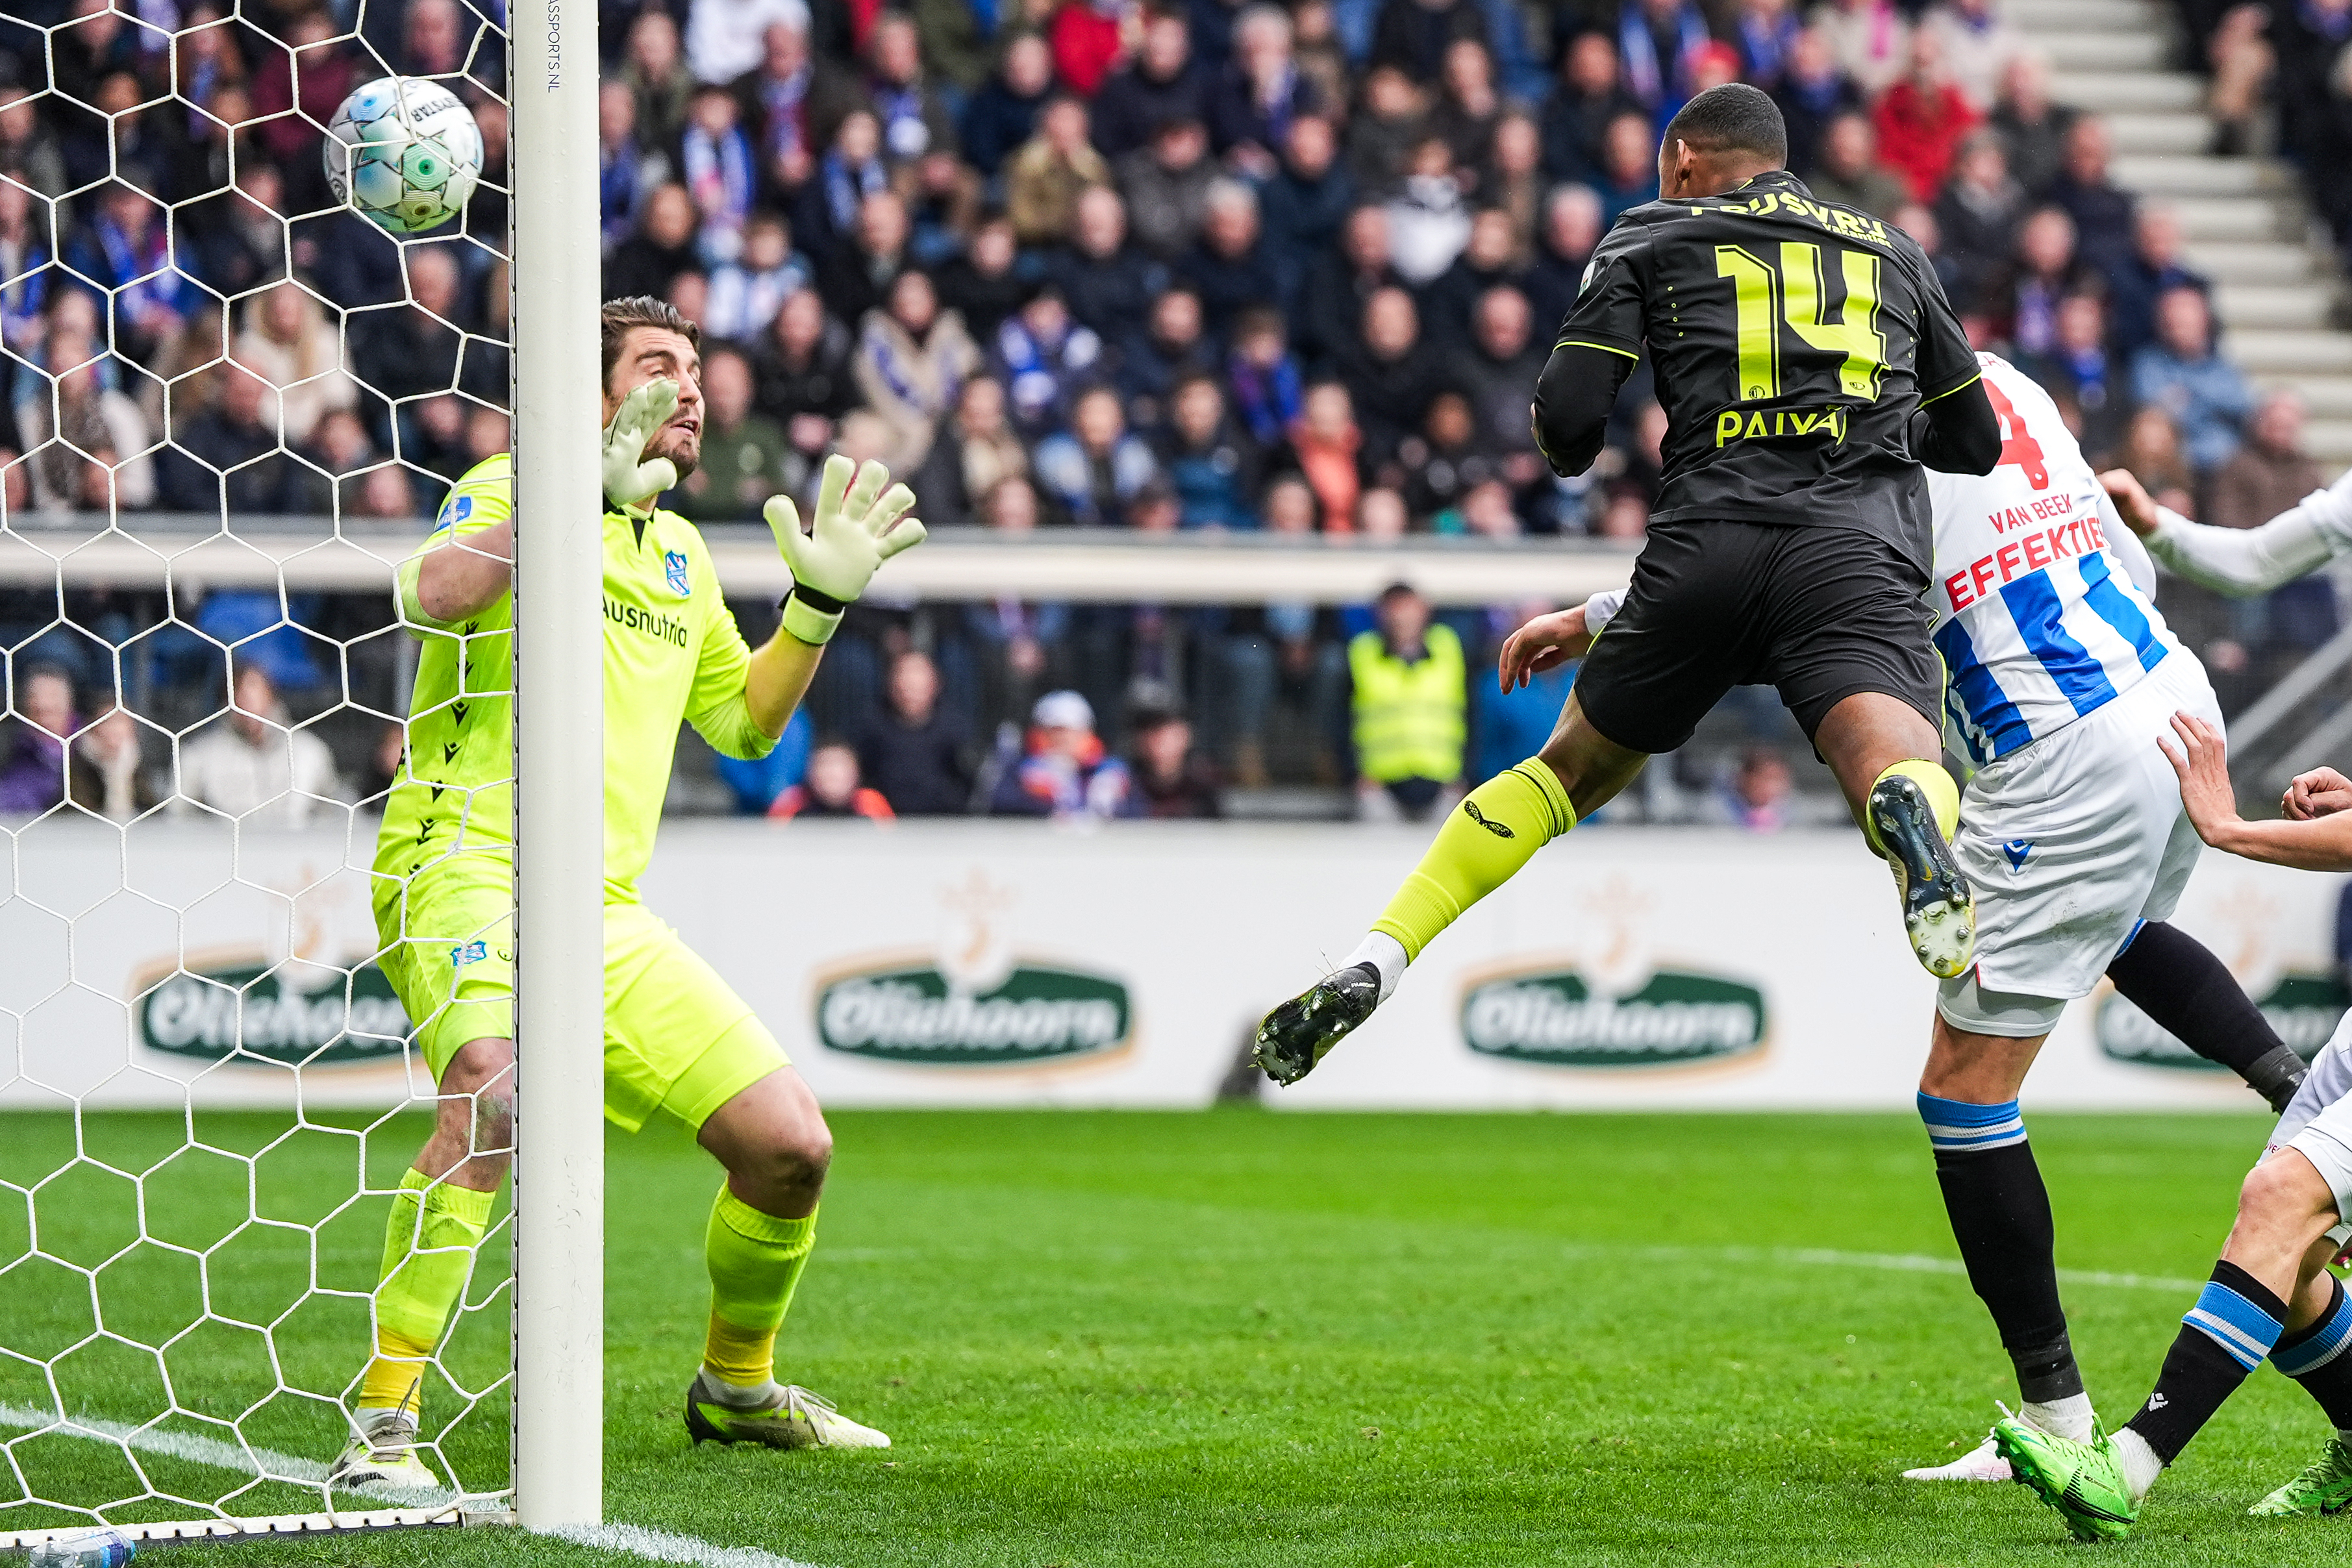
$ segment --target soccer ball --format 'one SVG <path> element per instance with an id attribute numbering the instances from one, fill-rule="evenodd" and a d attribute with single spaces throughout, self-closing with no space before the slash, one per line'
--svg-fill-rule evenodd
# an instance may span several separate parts
<path id="1" fill-rule="evenodd" d="M 480 176 L 484 154 L 480 131 L 467 108 L 442 84 L 422 78 L 386 77 L 360 87 L 346 99 L 332 117 L 322 149 L 325 173 L 333 196 L 395 235 L 419 233 L 437 227 L 462 213 Z"/>

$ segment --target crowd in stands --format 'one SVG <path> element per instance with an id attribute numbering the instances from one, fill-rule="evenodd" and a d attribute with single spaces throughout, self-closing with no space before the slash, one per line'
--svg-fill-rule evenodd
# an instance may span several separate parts
<path id="1" fill-rule="evenodd" d="M 2292 398 L 2261 399 L 2217 350 L 2211 287 L 2185 259 L 2174 214 L 2115 185 L 2105 125 L 2051 100 L 2047 68 L 1990 0 L 601 0 L 600 193 L 605 293 L 662 295 L 704 328 L 704 458 L 672 503 L 701 522 L 745 520 L 774 489 L 804 490 L 828 450 L 885 460 L 915 485 L 931 527 L 1251 531 L 1385 540 L 1417 535 L 1641 537 L 1656 488 L 1663 417 L 1638 371 L 1592 472 L 1559 480 L 1532 448 L 1528 393 L 1593 246 L 1620 213 L 1654 197 L 1657 131 L 1692 92 L 1738 78 L 1771 91 L 1790 124 L 1791 165 L 1817 193 L 1896 223 L 1927 247 L 1974 340 L 2008 354 L 2053 390 L 2095 460 L 2124 463 L 2180 510 L 2249 524 L 2310 485 Z M 405 519 L 430 514 L 444 482 L 509 444 L 502 50 L 467 0 L 15 0 L 0 25 L 0 502 L 26 525 L 100 508 Z M 1136 814 L 1213 810 L 1222 783 L 1352 785 L 1368 810 L 1420 813 L 1536 734 L 1470 678 L 1532 606 L 1430 616 L 1409 593 L 1342 612 L 1288 603 L 1200 610 L 1008 601 L 858 611 L 829 655 L 804 732 L 765 766 L 713 772 L 745 810 Z M 402 248 L 326 198 L 320 130 L 344 93 L 384 68 L 446 78 L 476 109 L 490 162 L 460 235 Z M 273 623 L 278 597 L 222 592 L 180 612 L 206 639 L 153 639 L 139 667 L 166 684 L 194 669 L 222 708 L 232 672 L 206 653 L 235 640 L 298 712 L 351 678 L 319 640 Z M 2334 630 L 2324 582 L 2252 607 L 2189 604 L 2188 621 L 2226 685 Z M 115 663 L 51 636 L 55 596 L 2 591 L 0 634 L 72 679 L 80 710 L 106 712 Z M 2292 145 L 2318 166 L 2339 143 L 2343 70 L 2276 57 Z M 1788 792 L 1759 754 L 1695 783 L 1732 821 Z M 293 619 L 339 642 L 382 628 L 390 610 L 315 598 Z M 143 627 L 160 605 L 102 592 L 65 608 L 79 627 Z M 1381 691 L 1412 712 L 1411 768 L 1370 745 Z M 2352 0 L 2302 0 L 2292 26 L 2340 38 Z M 366 777 L 382 741 L 359 728 L 336 736 L 344 776 Z M 1424 675 L 1430 664 L 1465 672 L 1441 705 Z M 2223 42 L 2245 32 L 2244 6 L 2211 19 Z M 2244 62 L 2216 68 L 2219 110 Z"/>

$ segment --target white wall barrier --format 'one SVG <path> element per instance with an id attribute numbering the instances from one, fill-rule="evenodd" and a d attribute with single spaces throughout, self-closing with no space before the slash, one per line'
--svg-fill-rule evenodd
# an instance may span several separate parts
<path id="1" fill-rule="evenodd" d="M 682 823 L 667 827 L 645 895 L 760 1010 L 828 1105 L 1196 1106 L 1209 1103 L 1257 1014 L 1345 952 L 1425 841 L 1426 831 L 1326 825 L 1121 824 L 1089 832 L 1030 823 Z M 1399 996 L 1304 1084 L 1268 1096 L 1280 1108 L 1908 1108 L 1927 1037 L 1933 987 L 1903 949 L 1885 872 L 1852 834 L 1593 828 L 1548 848 L 1526 874 L 1475 910 L 1416 965 Z M 205 1104 L 388 1105 L 424 1085 L 399 1051 L 400 1009 L 372 966 L 365 821 L 352 833 L 230 833 L 209 823 L 158 823 L 131 831 L 44 821 L 16 835 L 14 892 L 0 907 L 0 1105 L 180 1104 L 184 1084 Z M 2315 1051 L 2345 1004 L 2328 952 L 2339 880 L 2206 856 L 2179 920 L 2217 949 L 2294 1044 Z M 2071 1010 L 2027 1086 L 2042 1107 L 2253 1109 L 2248 1092 L 2195 1062 L 2105 989 Z"/>

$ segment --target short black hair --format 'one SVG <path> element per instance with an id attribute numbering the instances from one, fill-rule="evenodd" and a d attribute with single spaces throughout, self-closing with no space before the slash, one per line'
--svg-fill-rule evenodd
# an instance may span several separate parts
<path id="1" fill-rule="evenodd" d="M 1693 98 L 1675 114 L 1663 134 L 1665 143 L 1679 140 L 1699 152 L 1746 152 L 1769 160 L 1775 167 L 1784 167 L 1787 160 L 1787 134 L 1782 114 L 1770 97 L 1749 83 L 1731 82 L 1711 88 Z"/>

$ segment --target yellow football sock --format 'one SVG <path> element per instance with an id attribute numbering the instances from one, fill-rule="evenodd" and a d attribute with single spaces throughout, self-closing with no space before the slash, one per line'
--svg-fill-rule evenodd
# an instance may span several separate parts
<path id="1" fill-rule="evenodd" d="M 463 1289 L 477 1249 L 487 1232 L 495 1196 L 436 1180 L 413 1168 L 404 1173 L 387 1223 L 385 1245 L 374 1302 L 375 1354 L 362 1378 L 358 1403 L 362 1409 L 414 1406 L 424 1368 Z"/>
<path id="2" fill-rule="evenodd" d="M 1411 960 L 1466 909 L 1513 876 L 1541 846 L 1575 827 L 1576 817 L 1564 787 L 1549 764 L 1532 758 L 1476 787 L 1447 818 L 1416 869 L 1406 878 L 1371 928 L 1396 938 Z"/>
<path id="3" fill-rule="evenodd" d="M 740 1200 L 723 1182 L 709 1217 L 706 1238 L 706 1260 L 712 1287 L 712 1303 L 704 1364 L 709 1374 L 734 1386 L 761 1386 L 772 1378 L 773 1344 L 813 1246 L 816 1214 L 792 1219 L 768 1215 Z"/>
<path id="4" fill-rule="evenodd" d="M 1920 786 L 1927 797 L 1945 841 L 1949 841 L 1958 829 L 1961 800 L 1958 786 L 1940 761 L 1923 758 L 1910 758 L 1892 764 L 1874 779 L 1873 785 L 1893 776 L 1909 777 Z M 1864 812 L 1865 833 L 1873 849 L 1884 855 L 1885 851 Z"/>

